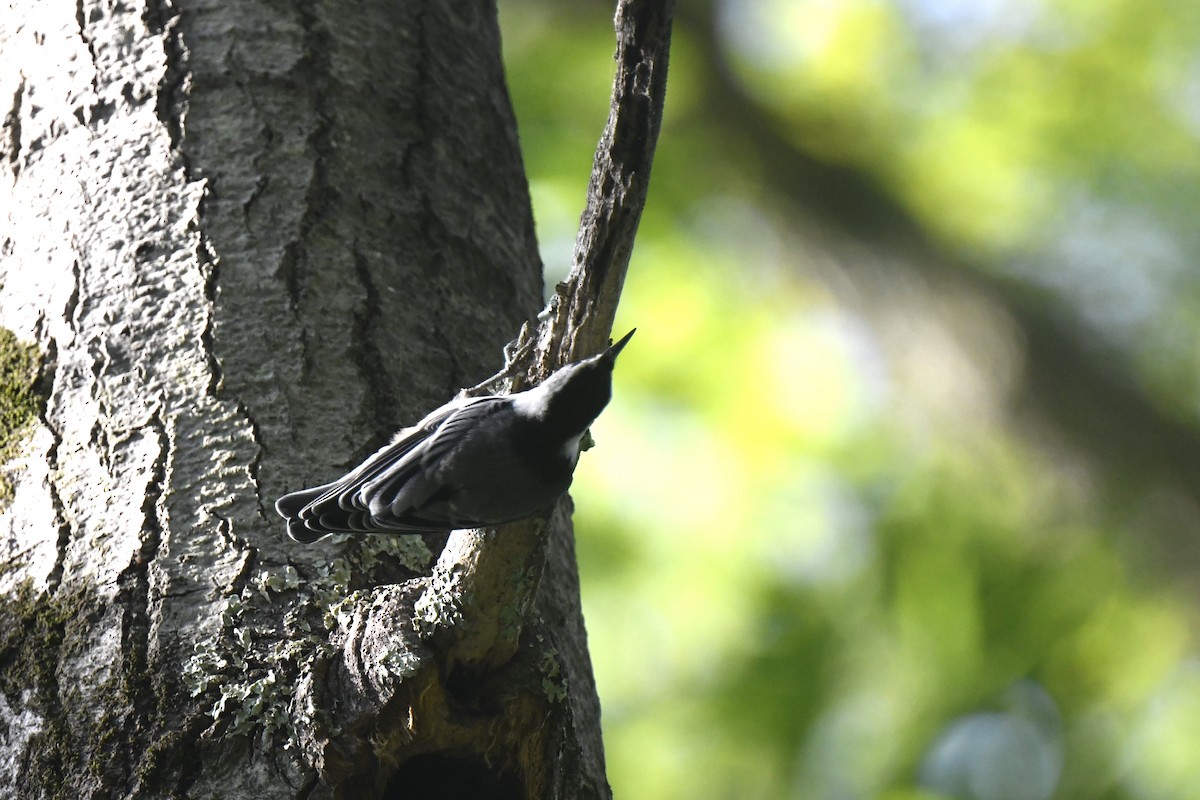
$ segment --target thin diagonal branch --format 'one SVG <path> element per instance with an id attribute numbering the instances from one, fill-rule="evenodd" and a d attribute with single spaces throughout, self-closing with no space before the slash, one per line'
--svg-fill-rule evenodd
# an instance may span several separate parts
<path id="1" fill-rule="evenodd" d="M 647 197 L 650 174 L 663 114 L 674 1 L 670 0 L 624 0 L 618 4 L 615 23 L 617 33 L 616 72 L 609 118 L 597 150 L 575 247 L 572 272 L 560 286 L 550 305 L 550 324 L 543 328 L 542 342 L 554 342 L 557 346 L 544 346 L 540 366 L 543 371 L 600 351 L 606 346 L 632 252 L 634 240 Z"/>

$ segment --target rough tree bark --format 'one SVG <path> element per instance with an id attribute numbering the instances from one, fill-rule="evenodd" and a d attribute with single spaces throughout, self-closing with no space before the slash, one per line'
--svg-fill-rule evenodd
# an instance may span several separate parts
<path id="1" fill-rule="evenodd" d="M 81 0 L 76 4 L 24 0 L 0 16 L 0 98 L 6 105 L 0 159 L 0 323 L 39 347 L 45 404 L 7 469 L 16 491 L 0 517 L 0 593 L 0 797 L 432 797 L 607 798 L 596 698 L 579 604 L 568 499 L 546 520 L 440 536 L 329 540 L 307 549 L 289 542 L 270 506 L 282 492 L 336 475 L 399 427 L 495 369 L 502 344 L 525 325 L 508 386 L 536 380 L 560 364 L 597 350 L 607 337 L 645 193 L 663 98 L 671 2 L 631 0 L 618 7 L 618 66 L 611 117 L 599 150 L 572 275 L 537 322 L 542 286 L 526 187 L 500 60 L 495 10 L 491 2 L 267 2 Z"/>

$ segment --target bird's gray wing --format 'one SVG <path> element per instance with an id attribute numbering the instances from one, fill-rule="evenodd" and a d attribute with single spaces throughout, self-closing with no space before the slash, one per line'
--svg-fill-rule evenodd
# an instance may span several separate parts
<path id="1" fill-rule="evenodd" d="M 377 520 L 371 512 L 369 496 L 362 490 L 374 482 L 394 486 L 401 485 L 404 478 L 418 474 L 421 458 L 417 455 L 447 421 L 476 406 L 490 406 L 501 398 L 481 397 L 454 401 L 434 411 L 415 426 L 400 431 L 393 440 L 337 481 L 288 494 L 276 501 L 276 510 L 288 520 L 288 534 L 296 541 L 311 543 L 332 533 L 381 532 L 413 532 L 448 529 L 439 520 L 388 514 Z"/>
<path id="2" fill-rule="evenodd" d="M 429 438 L 403 460 L 376 473 L 363 483 L 355 501 L 364 503 L 373 522 L 385 528 L 412 528 L 442 530 L 488 524 L 488 520 L 471 520 L 454 517 L 448 505 L 450 497 L 458 487 L 446 486 L 438 468 L 466 438 L 471 430 L 481 428 L 488 418 L 509 404 L 509 398 L 488 397 L 461 407 L 446 417 Z"/>
<path id="3" fill-rule="evenodd" d="M 288 534 L 295 540 L 304 543 L 311 543 L 329 534 L 369 530 L 365 511 L 354 507 L 352 500 L 354 489 L 371 476 L 403 459 L 432 434 L 423 425 L 403 430 L 390 442 L 349 473 L 333 482 L 285 495 L 276 502 L 276 510 L 287 519 Z"/>

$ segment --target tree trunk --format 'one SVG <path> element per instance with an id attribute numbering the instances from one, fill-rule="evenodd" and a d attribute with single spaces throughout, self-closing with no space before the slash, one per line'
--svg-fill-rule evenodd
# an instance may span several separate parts
<path id="1" fill-rule="evenodd" d="M 9 466 L 15 491 L 0 521 L 7 548 L 0 574 L 4 604 L 0 645 L 0 797 L 449 798 L 608 798 L 596 700 L 578 599 L 568 499 L 552 517 L 497 532 L 328 540 L 308 548 L 289 541 L 271 505 L 283 492 L 334 478 L 399 428 L 495 369 L 502 346 L 541 305 L 541 273 L 514 123 L 502 72 L 495 8 L 485 2 L 150 2 L 139 4 L 22 0 L 0 17 L 0 101 L 4 102 L 0 321 L 41 351 L 45 405 Z"/>

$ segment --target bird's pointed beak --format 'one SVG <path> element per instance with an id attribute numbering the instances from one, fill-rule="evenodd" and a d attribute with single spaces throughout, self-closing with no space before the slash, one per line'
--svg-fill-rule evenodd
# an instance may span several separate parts
<path id="1" fill-rule="evenodd" d="M 605 354 L 609 360 L 614 360 L 628 342 L 636 331 L 635 327 L 621 339 L 609 347 Z"/>

